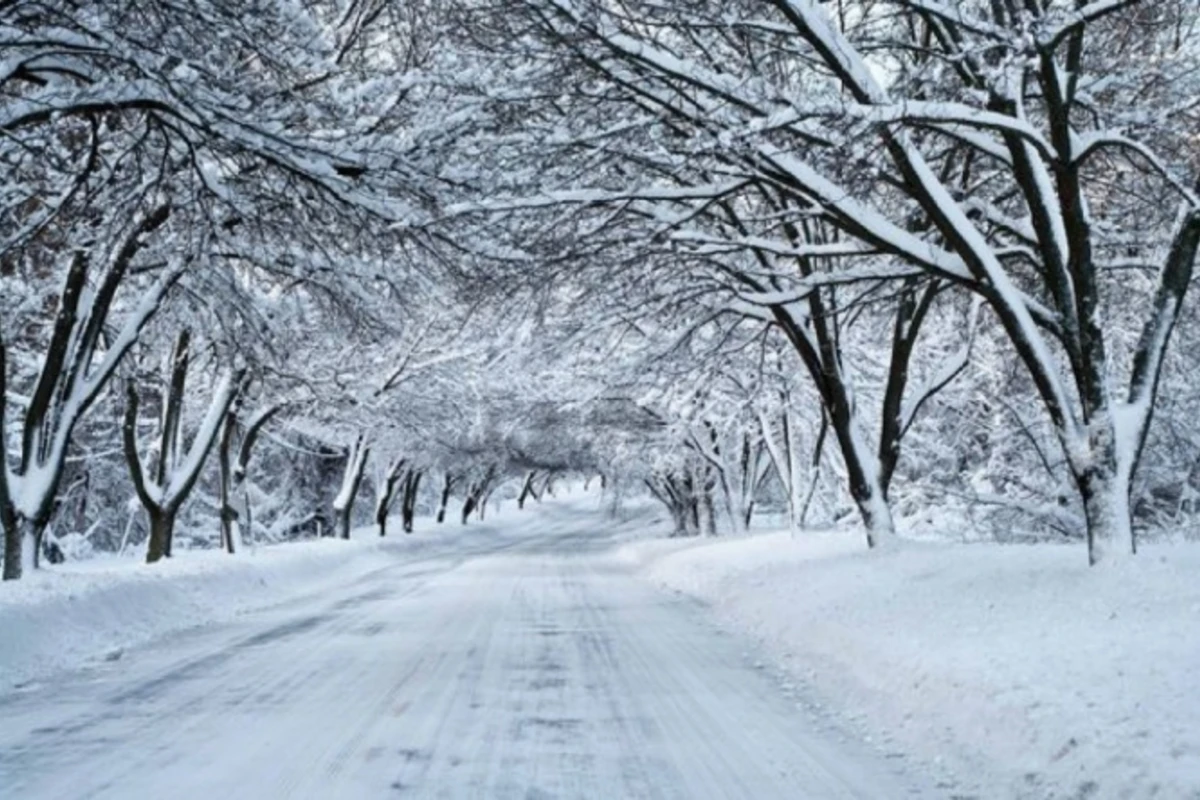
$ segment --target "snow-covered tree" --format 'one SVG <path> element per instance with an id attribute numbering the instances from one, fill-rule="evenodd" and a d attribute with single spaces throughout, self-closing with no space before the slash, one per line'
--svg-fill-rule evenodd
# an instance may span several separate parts
<path id="1" fill-rule="evenodd" d="M 148 469 L 139 444 L 139 418 L 140 392 L 132 380 L 127 385 L 127 405 L 123 431 L 124 450 L 134 488 L 150 519 L 150 535 L 146 559 L 149 564 L 171 556 L 175 522 L 180 509 L 188 499 L 218 437 L 224 420 L 241 388 L 243 371 L 226 372 L 217 381 L 205 414 L 189 445 L 184 443 L 183 417 L 190 357 L 190 333 L 185 330 L 180 334 L 170 360 L 170 377 L 162 396 L 156 462 L 152 471 Z"/>
<path id="2" fill-rule="evenodd" d="M 1031 377 L 1081 500 L 1092 562 L 1134 550 L 1128 494 L 1148 433 L 1165 352 L 1190 278 L 1200 237 L 1191 105 L 1196 27 L 1174 18 L 1196 10 L 1135 3 L 945 4 L 896 2 L 827 4 L 811 0 L 775 0 L 762 4 L 622 4 L 533 0 L 521 4 L 551 50 L 563 53 L 589 92 L 554 123 L 566 129 L 547 142 L 636 164 L 653 164 L 654 170 L 615 168 L 546 189 L 541 202 L 640 204 L 669 234 L 775 261 L 831 260 L 834 283 L 884 277 L 904 284 L 914 276 L 965 288 L 982 298 Z M 732 207 L 738 222 L 722 231 L 695 222 Z M 777 298 L 793 303 L 816 294 L 787 287 Z M 676 208 L 670 215 L 655 211 L 666 200 Z M 865 469 L 860 479 L 876 484 L 878 476 Z"/>

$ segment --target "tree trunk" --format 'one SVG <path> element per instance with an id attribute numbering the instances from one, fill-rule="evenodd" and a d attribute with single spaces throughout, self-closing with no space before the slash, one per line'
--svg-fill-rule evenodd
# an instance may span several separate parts
<path id="1" fill-rule="evenodd" d="M 402 513 L 403 529 L 406 534 L 411 534 L 414 529 L 415 510 L 421 480 L 423 475 L 422 471 L 412 470 L 405 481 L 405 492 L 402 501 Z"/>
<path id="2" fill-rule="evenodd" d="M 31 523 L 31 530 L 25 541 L 24 554 L 25 566 L 33 570 L 40 570 L 46 524 L 40 524 Z"/>
<path id="3" fill-rule="evenodd" d="M 1121 463 L 1116 434 L 1111 423 L 1107 424 L 1101 419 L 1094 419 L 1091 428 L 1095 433 L 1089 437 L 1086 462 L 1082 469 L 1073 468 L 1075 480 L 1081 497 L 1085 518 L 1089 565 L 1122 561 L 1136 553 L 1136 540 L 1133 532 L 1129 499 L 1130 489 L 1130 469 Z"/>
<path id="4" fill-rule="evenodd" d="M 1118 487 L 1116 480 L 1110 475 L 1101 475 L 1094 473 L 1081 479 L 1080 488 L 1086 521 L 1089 564 L 1094 565 L 1107 562 L 1118 562 L 1135 553 L 1136 546 L 1129 513 L 1128 495 Z"/>
<path id="5" fill-rule="evenodd" d="M 860 513 L 866 533 L 868 548 L 874 548 L 885 545 L 894 538 L 895 529 L 885 487 L 880 484 L 879 465 L 875 455 L 864 447 L 855 412 L 847 408 L 837 408 L 831 416 L 832 427 L 841 449 L 849 480 L 851 495 Z"/>
<path id="6" fill-rule="evenodd" d="M 402 458 L 392 462 L 384 476 L 383 485 L 377 489 L 379 495 L 376 502 L 374 518 L 378 528 L 380 538 L 385 537 L 387 532 L 387 519 L 393 502 L 397 484 L 401 479 L 401 473 L 405 462 Z"/>
<path id="7" fill-rule="evenodd" d="M 38 551 L 45 526 L 28 519 L 15 515 L 12 524 L 5 526 L 5 554 L 3 576 L 3 580 L 18 580 L 25 574 L 37 568 L 39 564 Z"/>
<path id="8" fill-rule="evenodd" d="M 38 377 L 25 409 L 18 455 L 20 475 L 27 477 L 40 472 L 38 481 L 23 486 L 22 506 L 34 509 L 33 516 L 41 522 L 19 521 L 13 510 L 7 482 L 7 457 L 0 455 L 0 514 L 6 534 L 4 579 L 18 579 L 26 567 L 33 568 L 38 560 L 37 549 L 61 480 L 75 427 L 100 394 L 150 318 L 156 313 L 163 297 L 183 272 L 178 268 L 166 269 L 117 331 L 109 328 L 109 311 L 132 261 L 172 212 L 169 205 L 163 205 L 143 216 L 111 250 L 103 273 L 88 282 L 94 254 L 82 249 L 75 250 L 58 302 L 50 338 Z M 5 397 L 7 372 L 4 342 L 0 339 L 0 454 L 6 453 Z"/>
<path id="9" fill-rule="evenodd" d="M 718 536 L 717 523 L 717 515 L 712 488 L 706 488 L 703 492 L 701 500 L 704 523 L 704 532 L 710 536 Z"/>
<path id="10" fill-rule="evenodd" d="M 651 481 L 647 481 L 647 485 L 655 496 L 669 509 L 674 525 L 672 536 L 681 536 L 688 537 L 698 535 L 700 531 L 700 502 L 694 490 L 695 486 L 692 477 L 678 478 L 668 475 L 659 479 L 657 485 Z"/>
<path id="11" fill-rule="evenodd" d="M 150 519 L 150 534 L 146 559 L 146 563 L 151 564 L 171 555 L 170 551 L 175 519 L 174 513 L 163 511 L 151 511 L 149 515 Z"/>
<path id="12" fill-rule="evenodd" d="M 227 414 L 220 441 L 222 538 L 229 553 L 235 553 L 235 543 L 239 538 L 252 537 L 252 525 L 249 492 L 243 489 L 247 479 L 247 470 L 258 436 L 269 421 L 285 406 L 282 402 L 265 408 L 249 419 L 247 429 L 242 438 L 235 462 L 232 450 L 241 406 L 240 395 Z M 241 502 L 241 509 L 234 506 L 235 498 Z"/>
<path id="13" fill-rule="evenodd" d="M 861 516 L 866 532 L 868 548 L 876 548 L 890 544 L 895 539 L 895 528 L 889 505 L 877 495 L 869 493 L 861 497 L 855 497 L 855 501 Z"/>
<path id="14" fill-rule="evenodd" d="M 536 476 L 536 471 L 530 471 L 527 475 L 517 499 L 518 509 L 523 510 L 527 498 L 533 495 L 533 482 Z"/>
<path id="15" fill-rule="evenodd" d="M 811 334 L 784 306 L 771 306 L 771 312 L 780 328 L 802 360 L 819 393 L 846 467 L 850 493 L 858 508 L 864 524 L 868 546 L 872 548 L 882 545 L 894 537 L 894 527 L 887 497 L 887 481 L 891 472 L 886 473 L 877 452 L 868 447 L 862 428 L 853 388 L 842 367 L 840 346 L 825 295 L 815 290 L 807 298 L 812 328 Z M 910 346 L 891 360 L 888 397 L 902 398 L 911 351 Z M 895 439 L 884 444 L 890 465 L 898 458 L 901 429 L 897 430 L 893 436 L 884 430 L 884 436 Z M 918 318 L 909 318 L 903 327 L 906 345 L 916 338 L 923 314 Z M 821 239 L 820 230 L 792 231 L 794 240 Z M 800 259 L 801 273 L 807 278 L 814 269 L 808 259 Z"/>
<path id="16" fill-rule="evenodd" d="M 334 500 L 333 505 L 338 527 L 338 536 L 344 540 L 350 539 L 352 512 L 355 501 L 363 479 L 371 448 L 366 443 L 365 436 L 360 434 L 348 451 L 341 489 Z"/>
<path id="17" fill-rule="evenodd" d="M 448 503 L 454 482 L 454 479 L 451 474 L 447 472 L 444 479 L 439 508 L 437 513 L 436 520 L 439 524 L 443 523 L 445 518 Z"/>
<path id="18" fill-rule="evenodd" d="M 241 388 L 244 370 L 227 373 L 221 380 L 211 399 L 208 411 L 185 456 L 180 460 L 178 451 L 181 447 L 179 432 L 183 395 L 186 385 L 187 332 L 181 336 L 175 352 L 167 414 L 163 424 L 158 463 L 153 480 L 147 479 L 138 449 L 137 434 L 139 395 L 133 380 L 128 381 L 126 389 L 127 399 L 122 431 L 125 458 L 136 494 L 151 519 L 151 537 L 148 544 L 147 563 L 153 563 L 172 554 L 175 517 L 193 489 Z"/>
<path id="19" fill-rule="evenodd" d="M 687 513 L 686 518 L 688 522 L 689 535 L 699 535 L 701 531 L 701 510 L 700 503 L 694 479 L 689 478 L 685 483 L 685 500 L 687 508 Z"/>
<path id="20" fill-rule="evenodd" d="M 220 514 L 220 543 L 222 548 L 231 555 L 236 553 L 235 541 L 237 537 L 238 525 L 238 513 L 229 503 L 223 502 Z"/>
<path id="21" fill-rule="evenodd" d="M 461 519 L 463 526 L 468 523 L 470 515 L 474 510 L 477 502 L 473 494 L 469 494 L 463 503 Z"/>
<path id="22" fill-rule="evenodd" d="M 253 521 L 249 493 L 246 489 L 241 492 L 241 508 L 239 512 L 239 519 L 234 526 L 234 535 L 239 538 L 243 545 L 248 539 L 253 546 Z M 239 480 L 238 483 L 243 484 L 245 480 Z"/>
<path id="23" fill-rule="evenodd" d="M 4 525 L 4 557 L 3 580 L 19 580 L 22 576 L 22 532 L 19 526 L 15 524 Z"/>
<path id="24" fill-rule="evenodd" d="M 235 554 L 234 528 L 238 515 L 232 504 L 232 443 L 237 418 L 236 411 L 232 410 L 226 415 L 218 447 L 219 479 L 220 533 L 221 545 L 230 554 Z"/>

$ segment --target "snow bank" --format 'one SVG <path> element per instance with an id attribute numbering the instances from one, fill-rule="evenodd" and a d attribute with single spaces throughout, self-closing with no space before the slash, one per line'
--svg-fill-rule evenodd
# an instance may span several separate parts
<path id="1" fill-rule="evenodd" d="M 1150 548 L 1125 569 L 1088 569 L 1080 547 L 909 544 L 887 553 L 865 553 L 858 536 L 831 534 L 792 539 L 782 533 L 733 540 L 627 544 L 618 554 L 652 581 L 707 601 L 725 624 L 750 632 L 765 643 L 783 668 L 831 706 L 839 708 L 889 754 L 905 753 L 942 770 L 945 788 L 958 795 L 990 797 L 1200 798 L 1200 547 Z"/>
<path id="2" fill-rule="evenodd" d="M 127 647 L 175 630 L 228 619 L 244 611 L 317 590 L 331 583 L 351 580 L 357 575 L 395 562 L 375 543 L 325 540 L 261 548 L 232 557 L 219 551 L 189 552 L 151 566 L 134 559 L 103 558 L 36 571 L 20 581 L 0 584 L 0 689 L 42 677 L 57 669 L 74 666 L 93 658 L 112 657 Z"/>

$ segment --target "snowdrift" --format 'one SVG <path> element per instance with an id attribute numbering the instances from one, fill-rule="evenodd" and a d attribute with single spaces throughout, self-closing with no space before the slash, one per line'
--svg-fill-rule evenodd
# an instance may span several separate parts
<path id="1" fill-rule="evenodd" d="M 1149 548 L 1129 567 L 1088 569 L 1079 547 L 909 544 L 889 553 L 865 553 L 858 536 L 827 534 L 797 537 L 774 533 L 729 540 L 633 543 L 618 552 L 652 581 L 708 602 L 723 624 L 753 634 L 775 656 L 780 667 L 893 757 L 912 756 L 939 769 L 943 787 L 953 794 L 986 797 L 1043 797 L 1168 798 L 1200 797 L 1200 611 L 1200 547 Z"/>
<path id="2" fill-rule="evenodd" d="M 392 562 L 382 546 L 371 542 L 326 540 L 264 547 L 232 557 L 220 551 L 188 552 L 151 566 L 136 559 L 101 558 L 37 571 L 20 581 L 0 584 L 0 690 L 43 678 L 59 669 L 76 666 L 92 658 L 117 658 L 122 649 L 180 629 L 225 620 L 251 609 L 317 591 L 333 582 L 343 582 Z"/>

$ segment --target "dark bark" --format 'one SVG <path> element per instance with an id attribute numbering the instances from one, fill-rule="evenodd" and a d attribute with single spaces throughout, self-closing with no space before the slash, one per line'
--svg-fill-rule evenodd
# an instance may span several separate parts
<path id="1" fill-rule="evenodd" d="M 19 473 L 25 474 L 47 455 L 45 449 L 48 444 L 47 429 L 52 423 L 54 399 L 60 388 L 65 375 L 73 337 L 76 333 L 79 302 L 87 281 L 89 258 L 83 251 L 75 251 L 59 301 L 59 305 L 46 356 L 27 409 L 24 422 Z"/>
<path id="2" fill-rule="evenodd" d="M 467 524 L 471 513 L 478 512 L 482 520 L 487 498 L 491 495 L 492 486 L 497 474 L 497 468 L 493 463 L 479 480 L 470 484 L 463 506 L 462 517 L 462 524 Z"/>
<path id="3" fill-rule="evenodd" d="M 236 461 L 232 461 L 232 446 L 239 420 L 240 404 L 236 403 L 227 415 L 222 433 L 220 463 L 222 472 L 221 503 L 222 538 L 227 544 L 228 553 L 234 553 L 235 522 L 243 539 L 252 535 L 252 523 L 248 497 L 244 489 L 248 469 L 259 435 L 265 427 L 284 407 L 283 403 L 274 405 L 256 415 L 245 432 L 237 449 Z M 247 518 L 241 520 L 239 511 L 233 506 L 233 498 L 242 496 L 242 510 Z"/>
<path id="4" fill-rule="evenodd" d="M 6 429 L 7 395 L 7 349 L 0 331 L 0 526 L 3 530 L 4 538 L 4 559 L 3 580 L 19 579 L 21 575 L 21 537 L 11 499 L 8 483 L 7 451 L 3 444 L 3 439 Z"/>
<path id="5" fill-rule="evenodd" d="M 478 518 L 481 522 L 485 520 L 489 502 L 492 495 L 492 490 L 488 488 L 481 496 L 479 500 L 477 509 L 478 513 Z"/>
<path id="6" fill-rule="evenodd" d="M 908 381 L 911 358 L 921 326 L 939 290 L 939 283 L 931 279 L 918 294 L 919 282 L 910 278 L 899 298 L 894 320 L 890 363 L 884 396 L 880 439 L 878 445 L 878 456 L 880 464 L 880 488 L 886 499 L 901 451 L 901 440 L 906 431 L 902 413 L 903 403 Z"/>
<path id="7" fill-rule="evenodd" d="M 446 512 L 452 489 L 457 479 L 451 473 L 446 471 L 444 478 L 439 507 L 436 518 L 437 523 L 442 524 L 445 518 Z"/>
<path id="8" fill-rule="evenodd" d="M 37 566 L 39 562 L 38 548 L 40 547 L 44 525 L 38 525 L 35 521 L 20 515 L 15 515 L 11 528 L 12 534 L 6 528 L 4 576 L 5 580 L 21 579 L 24 569 L 23 559 L 28 551 L 33 567 Z"/>
<path id="9" fill-rule="evenodd" d="M 172 555 L 174 524 L 178 512 L 188 498 L 218 437 L 217 427 L 208 427 L 197 435 L 206 437 L 192 441 L 187 460 L 193 467 L 191 472 L 179 476 L 175 474 L 180 441 L 181 411 L 186 382 L 188 336 L 185 331 L 179 338 L 176 348 L 160 440 L 159 461 L 152 484 L 146 476 L 138 448 L 137 425 L 140 398 L 135 384 L 131 379 L 126 386 L 126 410 L 122 428 L 124 454 L 136 495 L 151 519 L 151 537 L 147 553 L 147 564 Z M 223 396 L 213 396 L 210 412 L 225 421 L 241 387 L 244 371 L 239 371 L 228 377 Z"/>
<path id="10" fill-rule="evenodd" d="M 345 541 L 350 538 L 353 508 L 363 479 L 369 450 L 364 443 L 364 437 L 361 433 L 347 455 L 346 473 L 343 477 L 343 487 L 349 486 L 344 499 L 342 507 L 335 507 L 335 514 L 338 524 L 338 536 Z"/>
<path id="11" fill-rule="evenodd" d="M 413 532 L 416 506 L 420 484 L 423 474 L 423 470 L 410 470 L 406 478 L 404 488 L 404 495 L 402 501 L 402 520 L 404 532 L 409 535 Z"/>
<path id="12" fill-rule="evenodd" d="M 17 474 L 25 475 L 49 458 L 57 412 L 56 398 L 61 398 L 74 336 L 77 331 L 79 302 L 86 284 L 89 261 L 85 253 L 77 251 L 73 257 L 61 295 L 49 346 L 24 418 L 21 450 Z M 2 450 L 6 430 L 0 426 L 0 453 L 3 457 L 5 508 L 3 518 L 5 533 L 5 555 L 4 580 L 15 580 L 22 577 L 25 546 L 32 547 L 31 562 L 35 569 L 39 564 L 39 552 L 42 532 L 48 522 L 63 469 L 61 462 L 49 466 L 53 471 L 52 486 L 44 493 L 39 507 L 31 519 L 12 508 L 7 481 L 7 454 Z"/>
<path id="13" fill-rule="evenodd" d="M 706 533 L 710 536 L 716 536 L 718 533 L 716 522 L 716 512 L 713 492 L 711 487 L 706 487 L 702 497 L 706 526 Z"/>
<path id="14" fill-rule="evenodd" d="M 22 553 L 20 532 L 15 524 L 11 524 L 5 527 L 4 548 L 4 563 L 3 580 L 16 580 L 22 576 L 21 561 Z"/>
<path id="15" fill-rule="evenodd" d="M 232 442 L 237 424 L 237 410 L 232 408 L 225 418 L 218 447 L 219 481 L 220 529 L 221 546 L 230 554 L 235 554 L 234 525 L 238 518 L 238 514 L 231 501 L 232 468 L 231 459 Z"/>
<path id="16" fill-rule="evenodd" d="M 890 479 L 900 452 L 899 425 L 893 425 L 898 435 L 885 443 L 881 438 L 880 451 L 885 452 L 893 468 L 884 473 L 879 464 L 867 464 L 865 458 L 877 459 L 877 454 L 864 451 L 864 443 L 855 428 L 858 422 L 851 389 L 844 374 L 838 328 L 840 317 L 834 290 L 816 288 L 803 299 L 808 311 L 800 321 L 784 304 L 768 307 L 776 324 L 799 357 L 816 388 L 840 449 L 847 472 L 848 487 L 863 520 L 869 546 L 874 547 L 894 529 L 887 503 L 887 486 L 882 479 Z M 899 404 L 907 378 L 908 364 L 924 313 L 918 315 L 913 307 L 904 312 L 906 323 L 899 321 L 902 347 L 901 352 L 893 352 L 889 369 L 890 399 Z M 832 234 L 819 224 L 785 224 L 787 237 L 798 245 L 825 242 Z M 796 261 L 800 277 L 809 278 L 818 273 L 814 259 L 800 256 Z M 722 204 L 728 223 L 743 233 L 749 233 L 735 211 L 729 204 Z M 770 288 L 748 274 L 737 274 L 736 278 L 750 289 L 764 291 Z M 787 199 L 772 193 L 763 193 L 763 199 L 782 211 L 788 204 Z M 768 274 L 772 267 L 763 253 L 755 251 L 754 256 Z"/>
<path id="17" fill-rule="evenodd" d="M 158 462 L 154 480 L 160 487 L 165 484 L 179 452 L 179 437 L 182 418 L 182 412 L 190 354 L 190 331 L 184 330 L 180 332 L 172 355 L 171 372 L 162 426 Z"/>
<path id="18" fill-rule="evenodd" d="M 534 495 L 533 487 L 533 483 L 537 474 L 537 471 L 530 471 L 527 474 L 517 499 L 518 508 L 523 510 L 526 501 L 529 497 Z"/>
<path id="19" fill-rule="evenodd" d="M 404 459 L 397 459 L 389 467 L 384 479 L 383 486 L 379 488 L 380 495 L 376 502 L 375 515 L 375 521 L 378 527 L 380 537 L 385 537 L 387 532 L 387 520 L 396 492 L 396 488 L 401 479 L 403 473 Z"/>
<path id="20" fill-rule="evenodd" d="M 660 474 L 644 481 L 653 496 L 667 508 L 671 516 L 674 526 L 671 536 L 694 536 L 700 532 L 700 500 L 695 491 L 695 483 L 691 476 L 678 477 L 672 474 Z"/>
<path id="21" fill-rule="evenodd" d="M 884 490 L 870 479 L 870 467 L 862 460 L 867 454 L 860 451 L 854 429 L 854 411 L 846 382 L 841 373 L 839 357 L 831 335 L 827 332 L 817 338 L 824 343 L 820 348 L 813 348 L 799 325 L 785 308 L 773 306 L 772 310 L 781 329 L 800 355 L 817 387 L 840 449 L 846 469 L 850 492 L 866 528 L 869 547 L 877 544 L 877 526 L 882 524 L 890 528 L 892 521 L 878 519 L 875 494 Z M 823 304 L 816 303 L 819 313 L 825 315 Z M 881 500 L 886 508 L 886 495 Z"/>
<path id="22" fill-rule="evenodd" d="M 108 260 L 105 272 L 81 309 L 91 263 L 90 254 L 77 250 L 72 256 L 58 304 L 50 340 L 21 428 L 21 448 L 16 473 L 26 477 L 36 470 L 43 473 L 35 498 L 24 497 L 24 503 L 34 508 L 18 516 L 7 481 L 7 463 L 0 464 L 0 523 L 5 533 L 5 579 L 18 579 L 23 571 L 22 560 L 26 538 L 33 551 L 27 554 L 35 567 L 39 561 L 42 536 L 52 514 L 64 468 L 67 446 L 78 422 L 98 396 L 144 325 L 157 310 L 157 302 L 179 276 L 176 270 L 156 286 L 149 312 L 136 318 L 132 337 L 126 337 L 118 348 L 106 350 L 100 368 L 92 364 L 109 321 L 109 311 L 130 266 L 149 238 L 171 215 L 169 204 L 157 207 L 129 229 Z M 6 438 L 7 428 L 2 405 L 5 392 L 0 389 L 0 442 Z M 4 382 L 6 370 L 0 364 L 0 385 Z"/>
<path id="23" fill-rule="evenodd" d="M 134 383 L 131 379 L 126 385 L 126 408 L 123 426 L 123 444 L 125 457 L 135 491 L 143 507 L 150 516 L 153 530 L 153 523 L 159 508 L 158 502 L 150 495 L 143 470 L 137 440 L 137 424 L 140 399 Z M 147 555 L 147 563 L 153 563 L 165 555 L 165 548 L 160 541 L 152 536 Z"/>
<path id="24" fill-rule="evenodd" d="M 175 511 L 156 511 L 150 513 L 150 535 L 147 552 L 146 563 L 154 563 L 166 557 L 170 557 L 171 542 L 173 538 L 175 519 Z"/>
<path id="25" fill-rule="evenodd" d="M 371 448 L 365 444 L 365 438 L 361 433 L 349 451 L 346 469 L 348 473 L 343 477 L 344 482 L 349 480 L 349 489 L 346 496 L 344 508 L 335 508 L 335 514 L 338 524 L 338 534 L 342 540 L 350 540 L 352 516 L 352 510 L 365 473 L 365 468 Z"/>
<path id="26" fill-rule="evenodd" d="M 3 580 L 16 580 L 22 577 L 22 543 L 23 534 L 18 523 L 14 520 L 5 525 L 4 532 L 4 561 Z"/>

